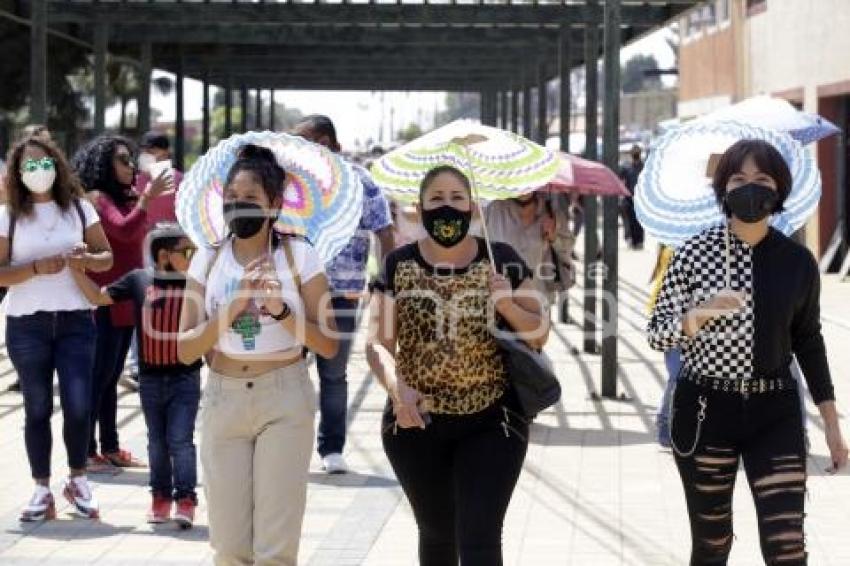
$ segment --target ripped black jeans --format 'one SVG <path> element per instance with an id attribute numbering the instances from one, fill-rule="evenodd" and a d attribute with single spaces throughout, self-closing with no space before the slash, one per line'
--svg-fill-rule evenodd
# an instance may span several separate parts
<path id="1" fill-rule="evenodd" d="M 674 395 L 671 431 L 677 463 L 686 496 L 692 536 L 691 566 L 726 565 L 733 542 L 732 499 L 739 462 L 743 462 L 757 512 L 762 555 L 767 565 L 798 566 L 807 564 L 803 524 L 806 483 L 806 451 L 798 389 L 744 395 L 710 390 L 686 381 L 679 381 Z M 697 418 L 704 403 L 704 420 L 700 427 Z"/>
<path id="2" fill-rule="evenodd" d="M 395 419 L 389 406 L 385 412 L 382 424 L 384 449 L 399 481 L 412 507 L 419 531 L 419 556 L 421 566 L 456 566 L 459 560 L 463 566 L 502 566 L 502 524 L 527 452 L 529 425 L 519 413 L 512 394 L 508 393 L 492 406 L 478 413 L 467 415 L 432 414 L 425 429 L 404 429 L 394 426 Z"/>

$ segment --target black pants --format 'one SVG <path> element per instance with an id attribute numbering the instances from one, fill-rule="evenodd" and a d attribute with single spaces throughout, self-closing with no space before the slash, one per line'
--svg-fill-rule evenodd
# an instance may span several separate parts
<path id="1" fill-rule="evenodd" d="M 122 372 L 133 335 L 133 327 L 116 327 L 112 325 L 109 307 L 99 307 L 95 314 L 97 333 L 91 405 L 92 409 L 88 455 L 93 457 L 99 452 L 95 434 L 99 426 L 101 454 L 113 453 L 119 450 L 119 442 L 117 426 L 117 408 L 118 402 L 117 385 Z"/>
<path id="2" fill-rule="evenodd" d="M 671 436 L 679 452 L 688 452 L 695 443 L 700 397 L 706 404 L 705 417 L 693 456 L 675 456 L 685 490 L 692 535 L 691 565 L 726 565 L 733 541 L 732 496 L 739 463 L 743 463 L 757 511 L 762 554 L 767 565 L 799 566 L 807 564 L 803 527 L 806 484 L 806 452 L 798 388 L 775 392 L 744 395 L 707 390 L 687 381 L 679 381 L 674 395 Z"/>
<path id="3" fill-rule="evenodd" d="M 419 554 L 421 566 L 456 566 L 459 559 L 462 566 L 500 566 L 502 562 L 502 524 L 521 470 L 528 446 L 528 425 L 515 410 L 515 403 L 507 398 L 476 414 L 461 416 L 434 414 L 425 430 L 395 428 L 391 409 L 386 410 L 383 421 L 383 442 L 385 451 L 400 483 L 412 506 L 419 531 Z"/>
<path id="4" fill-rule="evenodd" d="M 625 197 L 622 202 L 621 207 L 624 224 L 624 231 L 626 240 L 630 242 L 632 246 L 642 246 L 645 238 L 644 230 L 637 218 L 635 210 L 634 199 L 631 197 Z"/>

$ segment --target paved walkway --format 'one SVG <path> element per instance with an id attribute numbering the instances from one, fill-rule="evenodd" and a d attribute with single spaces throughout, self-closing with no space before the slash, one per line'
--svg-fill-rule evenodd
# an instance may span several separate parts
<path id="1" fill-rule="evenodd" d="M 683 496 L 670 454 L 659 450 L 653 442 L 653 421 L 665 377 L 660 356 L 647 348 L 642 333 L 648 274 L 654 261 L 653 249 L 642 252 L 623 251 L 620 316 L 620 389 L 630 400 L 594 402 L 589 395 L 598 388 L 599 358 L 577 353 L 581 338 L 576 326 L 556 325 L 548 347 L 564 384 L 564 400 L 534 423 L 527 462 L 508 515 L 505 530 L 506 564 L 528 566 L 681 565 L 687 563 L 689 540 Z M 211 564 L 203 498 L 197 527 L 184 533 L 169 526 L 151 527 L 143 521 L 148 502 L 145 471 L 129 472 L 97 481 L 103 521 L 90 522 L 72 518 L 60 507 L 60 520 L 38 526 L 21 526 L 16 520 L 18 509 L 31 492 L 22 437 L 23 413 L 19 394 L 1 393 L 0 402 L 0 564 L 111 565 L 146 564 Z M 360 335 L 351 362 L 351 433 L 346 455 L 357 473 L 335 478 L 324 476 L 313 461 L 301 556 L 302 563 L 312 566 L 406 566 L 416 564 L 416 538 L 414 521 L 380 447 L 378 424 L 385 397 L 367 372 Z M 811 421 L 813 449 L 809 467 L 810 481 L 808 535 L 812 565 L 845 566 L 850 563 L 850 476 L 827 477 L 822 471 L 828 464 L 819 421 Z M 850 407 L 850 386 L 843 371 L 850 363 L 850 285 L 827 278 L 824 283 L 825 331 L 843 411 Z M 752 502 L 741 480 L 735 506 L 737 537 L 731 564 L 760 565 Z M 137 394 L 124 392 L 119 402 L 122 442 L 138 454 L 145 454 L 145 432 Z M 53 420 L 55 434 L 54 469 L 64 469 L 58 418 Z M 3 392 L 14 376 L 6 356 L 0 357 L 0 388 Z"/>

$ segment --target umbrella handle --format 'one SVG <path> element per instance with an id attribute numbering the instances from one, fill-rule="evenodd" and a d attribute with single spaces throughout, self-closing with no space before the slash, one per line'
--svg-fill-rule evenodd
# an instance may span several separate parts
<path id="1" fill-rule="evenodd" d="M 731 282 L 731 239 L 730 237 L 731 227 L 727 221 L 725 233 L 725 276 L 726 288 L 730 290 L 732 289 Z"/>
<path id="2" fill-rule="evenodd" d="M 496 274 L 496 266 L 495 262 L 485 214 L 481 204 L 481 200 L 476 181 L 469 152 L 468 144 L 460 144 L 464 149 L 464 153 L 466 157 L 467 164 L 470 175 L 470 183 L 472 188 L 473 196 L 479 209 L 483 233 L 490 262 L 492 272 Z"/>

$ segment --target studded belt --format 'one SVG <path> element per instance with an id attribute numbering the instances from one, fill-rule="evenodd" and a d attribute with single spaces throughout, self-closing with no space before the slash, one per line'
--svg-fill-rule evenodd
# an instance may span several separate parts
<path id="1" fill-rule="evenodd" d="M 778 372 L 776 376 L 765 378 L 736 379 L 714 378 L 700 375 L 684 365 L 678 379 L 693 383 L 699 387 L 719 392 L 740 394 L 744 395 L 765 393 L 797 389 L 797 384 L 795 379 L 785 372 Z"/>

